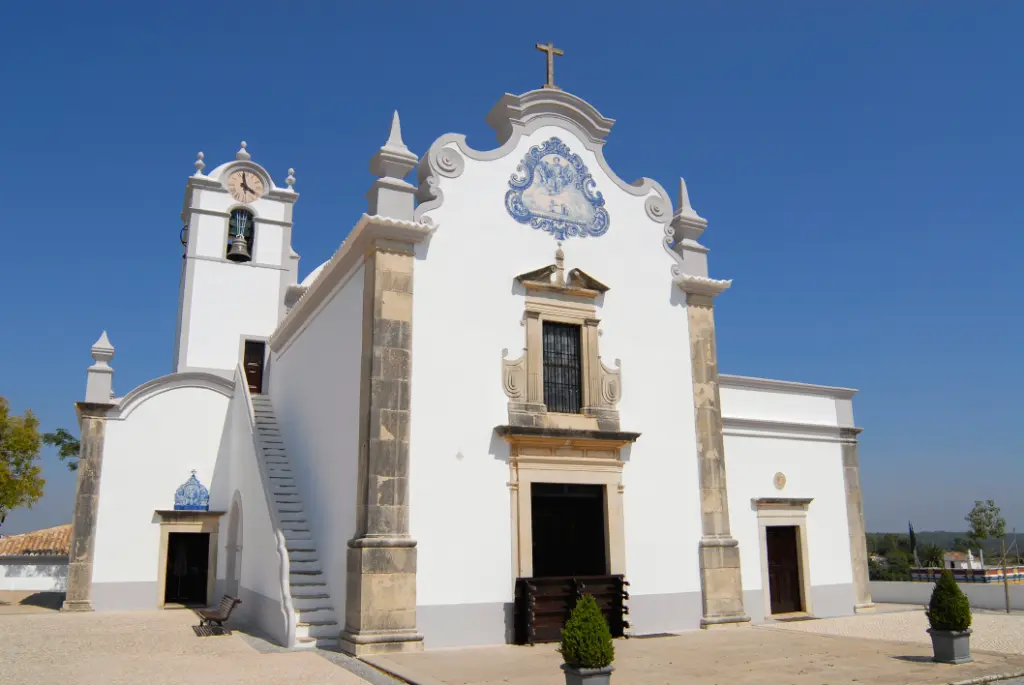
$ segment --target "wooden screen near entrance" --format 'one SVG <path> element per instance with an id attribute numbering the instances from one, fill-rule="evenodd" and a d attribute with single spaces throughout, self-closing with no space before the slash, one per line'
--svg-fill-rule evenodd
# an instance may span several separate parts
<path id="1" fill-rule="evenodd" d="M 519 645 L 560 641 L 562 629 L 580 595 L 590 594 L 594 597 L 608 624 L 612 637 L 622 637 L 629 624 L 625 617 L 628 612 L 626 601 L 629 597 L 626 588 L 628 584 L 623 575 L 605 575 L 586 577 L 554 578 L 519 578 L 516 583 L 514 613 L 514 643 Z"/>
<path id="2" fill-rule="evenodd" d="M 770 607 L 772 614 L 778 614 L 798 612 L 803 610 L 801 595 L 800 558 L 798 532 L 797 526 L 769 526 L 765 529 L 769 580 Z"/>

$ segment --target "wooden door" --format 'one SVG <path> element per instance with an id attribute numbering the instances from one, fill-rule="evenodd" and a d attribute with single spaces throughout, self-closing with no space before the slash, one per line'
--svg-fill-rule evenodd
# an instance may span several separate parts
<path id="1" fill-rule="evenodd" d="M 798 528 L 794 526 L 768 526 L 766 532 L 770 601 L 772 614 L 790 613 L 803 611 Z"/>
<path id="2" fill-rule="evenodd" d="M 246 375 L 247 383 L 251 394 L 258 394 L 262 393 L 263 383 L 263 375 L 265 352 L 265 342 L 247 340 L 244 347 L 243 366 Z"/>

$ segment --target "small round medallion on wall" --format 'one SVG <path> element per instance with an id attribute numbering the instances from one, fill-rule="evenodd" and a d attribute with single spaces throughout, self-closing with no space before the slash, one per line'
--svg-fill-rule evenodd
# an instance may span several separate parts
<path id="1" fill-rule="evenodd" d="M 781 490 L 785 487 L 786 483 L 786 478 L 785 474 L 781 472 L 777 472 L 774 477 L 774 485 L 777 490 Z"/>

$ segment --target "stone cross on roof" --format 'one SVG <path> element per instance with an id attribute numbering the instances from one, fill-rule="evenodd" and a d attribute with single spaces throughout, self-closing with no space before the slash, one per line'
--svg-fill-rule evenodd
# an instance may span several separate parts
<path id="1" fill-rule="evenodd" d="M 554 82 L 554 56 L 564 56 L 564 51 L 555 47 L 552 42 L 545 44 L 536 44 L 536 49 L 546 53 L 547 65 L 547 76 L 544 88 L 556 89 L 560 89 Z"/>

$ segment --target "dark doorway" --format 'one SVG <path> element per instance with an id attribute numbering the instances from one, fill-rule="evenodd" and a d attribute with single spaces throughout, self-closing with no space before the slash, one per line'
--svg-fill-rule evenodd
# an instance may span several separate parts
<path id="1" fill-rule="evenodd" d="M 265 342 L 261 341 L 245 340 L 244 347 L 243 364 L 250 393 L 254 394 L 258 394 L 262 393 L 263 385 L 263 376 L 265 353 Z"/>
<path id="2" fill-rule="evenodd" d="M 798 526 L 768 526 L 766 532 L 770 601 L 772 615 L 803 611 L 803 604 L 801 596 L 801 579 Z"/>
<path id="3" fill-rule="evenodd" d="M 607 575 L 604 498 L 606 488 L 602 485 L 589 485 L 533 483 L 531 487 L 532 525 L 533 578 Z"/>
<path id="4" fill-rule="evenodd" d="M 165 598 L 165 603 L 203 606 L 207 605 L 207 592 L 209 549 L 209 533 L 169 533 L 168 541 Z"/>

